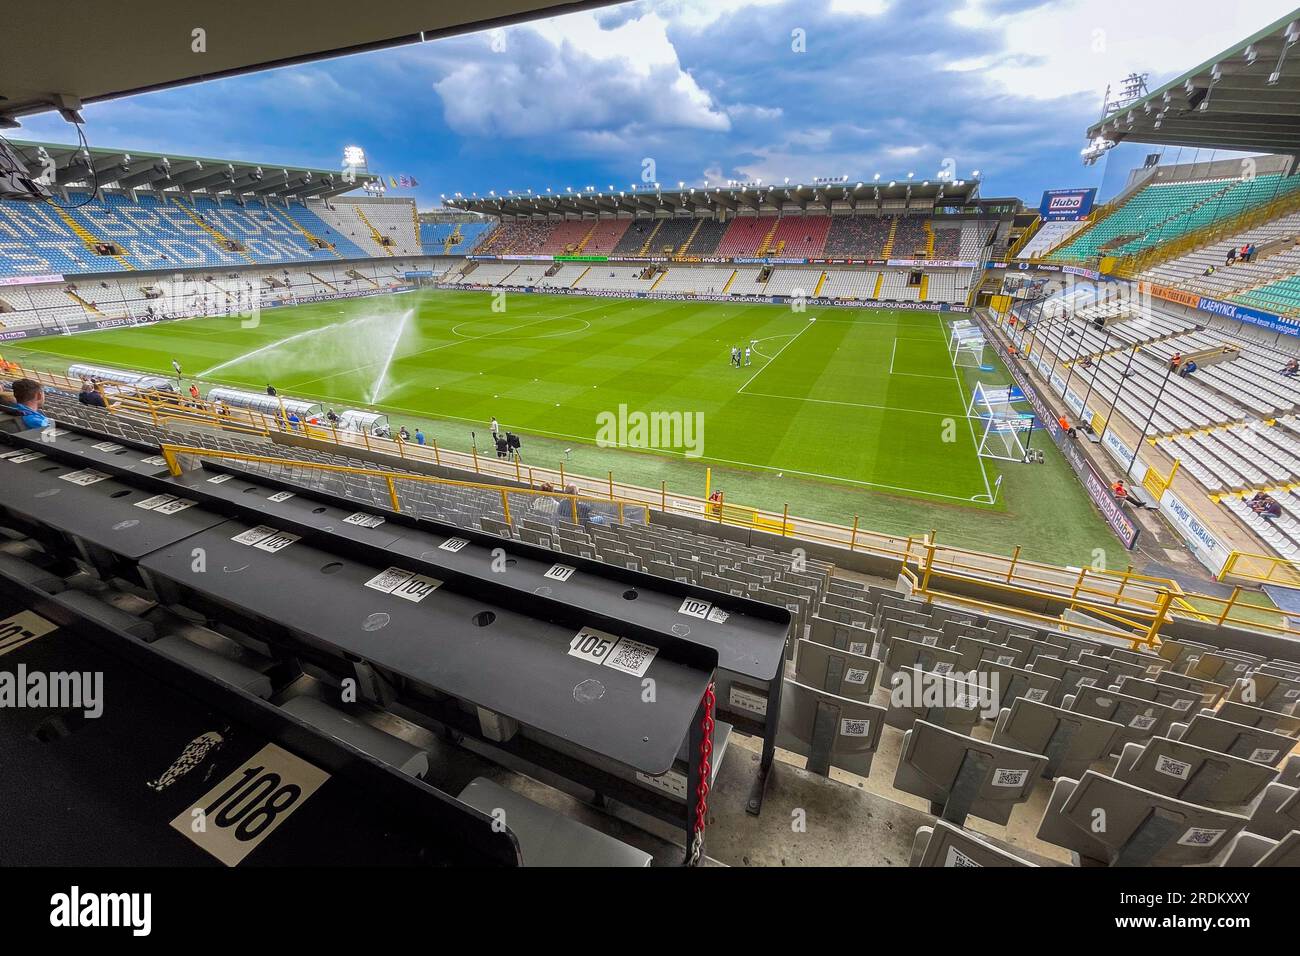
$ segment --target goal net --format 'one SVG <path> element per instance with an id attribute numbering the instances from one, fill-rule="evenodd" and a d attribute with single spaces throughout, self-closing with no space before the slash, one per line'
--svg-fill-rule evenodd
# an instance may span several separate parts
<path id="1" fill-rule="evenodd" d="M 954 367 L 968 367 L 979 368 L 985 365 L 985 341 L 983 333 L 979 326 L 967 320 L 958 320 L 951 323 L 948 345 L 951 360 Z"/>
<path id="2" fill-rule="evenodd" d="M 967 413 L 972 420 L 980 423 L 976 430 L 979 442 L 978 453 L 981 457 L 1020 462 L 1025 460 L 1027 453 L 1024 442 L 1025 436 L 1032 424 L 1032 417 L 1024 417 L 1015 409 L 1012 389 L 1008 387 L 1002 388 L 986 388 L 983 383 L 977 383 Z"/>

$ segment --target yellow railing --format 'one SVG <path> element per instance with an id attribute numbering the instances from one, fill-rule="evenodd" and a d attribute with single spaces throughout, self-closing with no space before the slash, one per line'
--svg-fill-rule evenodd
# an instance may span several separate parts
<path id="1" fill-rule="evenodd" d="M 655 511 L 791 538 L 791 545 L 806 542 L 891 559 L 912 575 L 922 568 L 942 580 L 986 587 L 993 585 L 1028 604 L 1046 598 L 1060 602 L 1066 609 L 1096 615 L 1099 609 L 1122 616 L 1136 629 L 1148 629 L 1166 620 L 1185 618 L 1300 638 L 1281 613 L 1250 605 L 1242 598 L 1250 592 L 1237 587 L 1229 598 L 1183 591 L 1176 581 L 1123 570 L 1067 568 L 1024 558 L 1018 545 L 1008 556 L 937 544 L 935 534 L 903 536 L 863 529 L 855 515 L 850 526 L 792 515 L 788 505 L 778 512 L 727 502 L 720 506 L 704 497 L 670 491 L 665 482 L 655 489 L 616 481 L 611 471 L 603 479 L 535 465 L 442 447 L 435 441 L 425 445 L 338 429 L 326 424 L 289 426 L 283 418 L 237 409 L 220 412 L 207 403 L 164 393 L 127 394 L 108 391 L 110 411 L 163 425 L 176 422 L 230 431 L 247 436 L 282 436 L 277 440 L 307 439 L 337 448 L 341 454 L 358 449 L 415 464 L 449 468 L 479 476 L 517 482 L 520 487 L 506 490 L 577 500 L 643 506 Z M 1300 563 L 1237 551 L 1220 578 L 1267 583 L 1300 583 Z M 63 389 L 76 389 L 79 384 L 59 374 L 23 369 L 19 373 Z M 387 480 L 392 473 L 379 467 L 359 471 Z M 971 599 L 947 591 L 953 601 L 965 604 Z M 222 453 L 200 449 L 196 453 L 212 458 Z M 1008 613 L 1027 616 L 1007 602 Z M 314 464 L 294 461 L 292 467 L 309 468 Z M 406 481 L 412 476 L 396 474 L 394 481 Z M 421 480 L 451 482 L 427 476 Z M 497 494 L 499 485 L 487 485 Z"/>

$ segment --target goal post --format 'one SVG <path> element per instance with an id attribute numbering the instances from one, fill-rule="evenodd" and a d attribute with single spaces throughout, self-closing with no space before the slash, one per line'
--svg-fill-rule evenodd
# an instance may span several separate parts
<path id="1" fill-rule="evenodd" d="M 982 368 L 985 364 L 985 338 L 981 328 L 969 320 L 950 321 L 948 344 L 950 359 L 954 367 Z"/>
<path id="2" fill-rule="evenodd" d="M 1032 417 L 1022 416 L 1014 407 L 1014 393 L 1010 387 L 988 388 L 982 383 L 977 383 L 967 411 L 968 418 L 980 423 L 977 429 L 978 447 L 977 452 L 980 457 L 1009 461 L 1022 462 L 1026 459 L 1025 435 L 1032 426 Z"/>

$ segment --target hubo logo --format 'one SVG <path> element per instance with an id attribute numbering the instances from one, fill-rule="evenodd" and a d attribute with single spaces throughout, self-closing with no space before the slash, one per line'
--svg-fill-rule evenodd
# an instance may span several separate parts
<path id="1" fill-rule="evenodd" d="M 934 707 L 965 710 L 978 709 L 984 719 L 998 718 L 1000 707 L 999 674 L 976 671 L 963 672 L 938 670 L 924 671 L 913 668 L 904 668 L 897 671 L 891 679 L 891 703 L 901 709 L 929 708 Z"/>
<path id="2" fill-rule="evenodd" d="M 682 452 L 687 458 L 697 458 L 703 455 L 704 427 L 703 412 L 660 411 L 650 412 L 637 411 L 629 412 L 627 404 L 620 404 L 617 412 L 603 411 L 596 415 L 597 430 L 596 445 L 603 448 L 617 448 L 650 449 Z"/>
<path id="3" fill-rule="evenodd" d="M 1074 194 L 1072 195 L 1055 196 L 1050 198 L 1049 203 L 1049 212 L 1072 212 L 1077 211 L 1083 206 L 1083 195 Z"/>
<path id="4" fill-rule="evenodd" d="M 87 719 L 97 719 L 103 712 L 102 688 L 103 672 L 55 672 L 29 671 L 24 664 L 19 664 L 15 672 L 0 671 L 0 708 L 22 708 L 72 710 L 81 710 Z"/>
<path id="5" fill-rule="evenodd" d="M 148 893 L 82 893 L 75 884 L 68 893 L 56 893 L 51 898 L 50 925 L 57 928 L 130 928 L 134 936 L 149 936 L 151 931 L 152 894 Z"/>

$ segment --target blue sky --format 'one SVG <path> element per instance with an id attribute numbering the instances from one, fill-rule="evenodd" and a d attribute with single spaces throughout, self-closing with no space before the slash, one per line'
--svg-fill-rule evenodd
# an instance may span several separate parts
<path id="1" fill-rule="evenodd" d="M 337 167 L 345 144 L 364 147 L 374 172 L 415 175 L 421 187 L 393 195 L 415 195 L 422 209 L 437 205 L 440 193 L 624 187 L 640 180 L 647 159 L 663 184 L 745 179 L 806 181 L 815 176 L 930 178 L 950 159 L 959 177 L 981 170 L 984 196 L 1016 195 L 1035 204 L 1044 188 L 1097 185 L 1112 194 L 1150 147 L 1121 147 L 1094 168 L 1082 167 L 1083 130 L 1098 117 L 1104 88 L 1132 71 L 1149 72 L 1152 89 L 1289 12 L 1295 0 L 981 0 L 643 0 L 495 31 L 256 74 L 91 106 L 84 111 L 91 145 L 289 164 Z M 55 116 L 29 117 L 15 138 L 68 142 L 68 127 Z"/>

